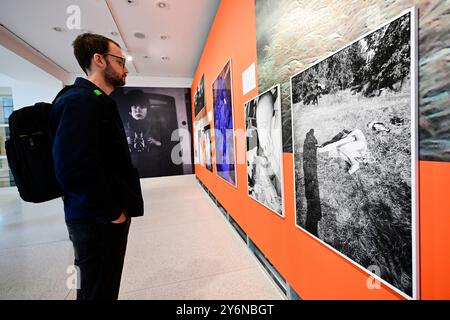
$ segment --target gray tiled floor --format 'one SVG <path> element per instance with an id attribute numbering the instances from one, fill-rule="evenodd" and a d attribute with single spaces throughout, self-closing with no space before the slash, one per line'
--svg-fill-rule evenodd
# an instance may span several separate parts
<path id="1" fill-rule="evenodd" d="M 197 183 L 194 176 L 182 176 L 142 180 L 146 212 L 145 217 L 133 219 L 125 262 L 120 295 L 120 299 L 283 299 L 283 297 L 256 260 Z M 0 190 L 0 299 L 73 299 L 75 294 L 65 286 L 71 271 L 67 269 L 73 262 L 73 250 L 64 224 L 62 202 L 58 200 L 38 205 L 25 203 L 19 199 L 17 192 Z"/>

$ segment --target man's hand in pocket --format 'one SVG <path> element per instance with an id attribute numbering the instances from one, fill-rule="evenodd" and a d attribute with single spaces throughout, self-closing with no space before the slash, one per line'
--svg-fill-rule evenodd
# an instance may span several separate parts
<path id="1" fill-rule="evenodd" d="M 110 223 L 116 224 L 119 224 L 124 223 L 127 219 L 127 217 L 124 212 L 122 212 L 118 219 L 115 220 Z"/>

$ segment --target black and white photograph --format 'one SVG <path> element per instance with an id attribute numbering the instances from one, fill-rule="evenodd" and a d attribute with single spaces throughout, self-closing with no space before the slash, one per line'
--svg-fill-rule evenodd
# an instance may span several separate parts
<path id="1" fill-rule="evenodd" d="M 204 128 L 208 123 L 208 119 L 206 109 L 202 109 L 199 113 L 195 118 L 194 123 L 194 138 L 195 152 L 194 150 L 195 156 L 195 164 L 198 164 L 204 167 L 205 167 L 205 164 L 204 151 L 202 148 L 202 141 L 204 133 Z"/>
<path id="2" fill-rule="evenodd" d="M 196 120 L 194 123 L 194 131 L 193 135 L 194 145 L 194 164 L 200 164 L 200 157 L 201 159 L 200 150 L 200 146 L 201 132 L 199 124 Z"/>
<path id="3" fill-rule="evenodd" d="M 412 9 L 306 69 L 291 77 L 291 83 L 296 225 L 303 230 L 370 274 L 376 269 L 375 276 L 399 293 L 408 298 L 415 298 L 417 289 L 416 272 L 416 233 L 418 220 L 416 216 L 416 167 L 417 163 L 416 118 L 417 114 L 416 75 L 415 11 Z"/>
<path id="4" fill-rule="evenodd" d="M 202 141 L 203 129 L 203 123 L 199 122 L 201 123 L 197 123 L 196 140 L 197 138 L 197 164 L 200 164 L 201 166 L 205 166 L 202 150 L 201 141 Z"/>
<path id="5" fill-rule="evenodd" d="M 260 203 L 280 216 L 284 216 L 283 204 L 282 151 L 283 153 L 282 140 L 281 117 L 280 86 L 278 85 L 263 93 L 257 97 L 245 103 L 246 139 L 246 158 L 248 189 L 248 195 L 253 199 Z"/>
<path id="6" fill-rule="evenodd" d="M 205 104 L 205 100 L 204 83 L 204 75 L 203 75 L 196 89 L 196 91 L 194 94 L 194 102 L 195 116 L 204 108 Z"/>
<path id="7" fill-rule="evenodd" d="M 157 177 L 188 174 L 193 174 L 193 155 L 191 139 L 192 125 L 190 98 L 190 89 L 177 88 L 122 87 L 115 90 L 111 96 L 116 102 L 124 127 L 133 164 L 138 170 L 141 178 Z"/>
<path id="8" fill-rule="evenodd" d="M 211 136 L 211 125 L 209 124 L 203 128 L 202 143 L 202 150 L 204 150 L 204 159 L 206 168 L 211 172 L 213 171 L 212 160 Z"/>

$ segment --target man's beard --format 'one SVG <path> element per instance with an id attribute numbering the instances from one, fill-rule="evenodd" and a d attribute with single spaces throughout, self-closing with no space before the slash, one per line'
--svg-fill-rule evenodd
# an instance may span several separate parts
<path id="1" fill-rule="evenodd" d="M 104 72 L 105 82 L 114 87 L 124 86 L 125 84 L 125 77 L 114 70 L 111 66 L 109 62 L 107 62 L 107 66 Z"/>

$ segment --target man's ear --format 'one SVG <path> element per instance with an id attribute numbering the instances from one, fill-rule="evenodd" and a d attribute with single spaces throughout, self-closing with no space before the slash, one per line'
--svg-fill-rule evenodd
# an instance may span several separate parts
<path id="1" fill-rule="evenodd" d="M 92 58 L 91 63 L 91 69 L 93 65 L 96 65 L 97 67 L 102 69 L 105 65 L 106 64 L 104 60 L 102 55 L 97 53 L 96 52 Z"/>

